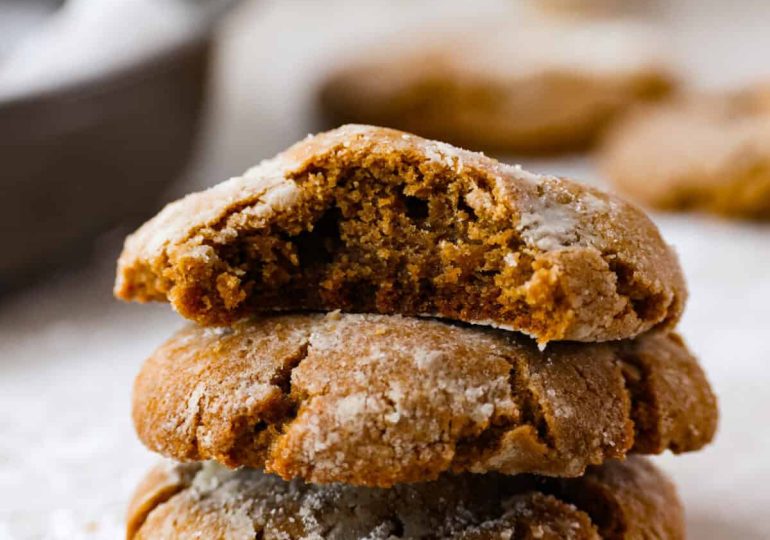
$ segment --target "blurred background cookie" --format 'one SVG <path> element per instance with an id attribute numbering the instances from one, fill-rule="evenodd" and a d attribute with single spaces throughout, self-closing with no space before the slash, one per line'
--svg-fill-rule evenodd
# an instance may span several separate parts
<path id="1" fill-rule="evenodd" d="M 650 15 L 659 12 L 658 0 L 541 0 L 528 0 L 544 11 L 565 14 L 599 16 L 626 14 Z"/>
<path id="2" fill-rule="evenodd" d="M 757 86 L 734 92 L 691 95 L 665 103 L 643 107 L 631 114 L 609 132 L 599 156 L 604 172 L 623 193 L 649 206 L 669 210 L 697 210 L 729 216 L 765 220 L 770 219 L 770 86 Z"/>
<path id="3" fill-rule="evenodd" d="M 642 23 L 616 20 L 572 20 L 531 15 L 514 17 L 501 23 L 478 25 L 466 30 L 425 37 L 399 36 L 398 43 L 383 44 L 379 50 L 368 50 L 331 75 L 320 90 L 319 104 L 327 125 L 358 122 L 394 127 L 478 150 L 512 153 L 547 153 L 585 148 L 591 144 L 609 121 L 632 104 L 665 96 L 675 85 L 675 77 L 658 51 L 659 37 Z"/>

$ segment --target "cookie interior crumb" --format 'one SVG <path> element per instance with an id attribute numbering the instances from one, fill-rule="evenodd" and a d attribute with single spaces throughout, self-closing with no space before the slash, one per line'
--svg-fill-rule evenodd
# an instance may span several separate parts
<path id="1" fill-rule="evenodd" d="M 523 241 L 510 225 L 510 216 L 504 207 L 487 206 L 492 201 L 483 179 L 478 179 L 476 192 L 464 193 L 461 179 L 424 174 L 416 167 L 402 163 L 397 169 L 378 164 L 348 170 L 320 169 L 295 180 L 302 188 L 324 195 L 280 217 L 270 227 L 239 238 L 220 253 L 224 271 L 217 280 L 217 291 L 205 291 L 200 300 L 206 304 L 223 302 L 228 309 L 256 297 L 260 308 L 306 306 L 317 309 L 328 305 L 355 312 L 458 313 L 462 319 L 479 320 L 496 319 L 499 305 L 504 313 L 517 313 L 517 325 L 527 328 L 559 324 L 570 318 L 569 307 L 555 291 L 551 303 L 532 310 L 527 304 L 528 285 L 535 272 L 533 256 L 523 249 Z"/>

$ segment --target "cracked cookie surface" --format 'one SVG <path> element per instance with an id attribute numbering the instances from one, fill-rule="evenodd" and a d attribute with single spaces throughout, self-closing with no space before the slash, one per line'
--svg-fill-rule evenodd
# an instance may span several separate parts
<path id="1" fill-rule="evenodd" d="M 435 316 L 525 332 L 543 344 L 553 340 L 603 341 L 633 337 L 653 327 L 673 327 L 682 312 L 687 292 L 677 258 L 644 213 L 619 199 L 565 179 L 535 175 L 477 154 L 393 130 L 364 126 L 346 126 L 308 139 L 238 177 L 172 203 L 127 239 L 119 261 L 115 292 L 122 300 L 168 300 L 181 315 L 206 325 L 227 324 L 251 312 L 302 309 Z"/>
<path id="2" fill-rule="evenodd" d="M 142 367 L 134 387 L 133 415 L 139 438 L 151 449 L 180 461 L 216 460 L 231 467 L 246 466 L 263 468 L 280 476 L 321 483 L 338 482 L 382 487 L 434 479 L 446 471 L 533 473 L 558 476 L 579 476 L 587 466 L 634 452 L 692 451 L 711 440 L 717 421 L 716 401 L 699 366 L 676 334 L 652 333 L 633 340 L 608 344 L 552 344 L 542 353 L 531 340 L 509 332 L 450 324 L 433 320 L 390 316 L 330 313 L 326 314 L 293 314 L 243 320 L 228 328 L 186 327 L 157 350 Z"/>
<path id="3" fill-rule="evenodd" d="M 666 210 L 699 211 L 749 219 L 770 220 L 770 86 L 748 89 L 730 94 L 687 96 L 668 103 L 641 108 L 619 123 L 608 135 L 601 153 L 602 166 L 608 177 L 626 194 L 645 204 Z"/>
<path id="4" fill-rule="evenodd" d="M 127 540 L 207 538 L 319 539 L 427 539 L 450 538 L 470 540 L 516 539 L 577 540 L 649 538 L 679 540 L 684 538 L 683 511 L 672 483 L 643 458 L 631 458 L 625 462 L 611 462 L 589 469 L 584 477 L 566 480 L 546 479 L 529 476 L 477 475 L 443 476 L 432 483 L 401 485 L 386 490 L 339 485 L 315 486 L 298 481 L 288 482 L 252 469 L 228 470 L 214 463 L 159 466 L 151 472 L 137 490 L 129 511 Z"/>

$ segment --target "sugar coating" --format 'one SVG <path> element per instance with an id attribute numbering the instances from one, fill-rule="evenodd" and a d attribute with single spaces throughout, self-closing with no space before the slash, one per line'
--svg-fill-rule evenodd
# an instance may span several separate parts
<path id="1" fill-rule="evenodd" d="M 285 477 L 321 483 L 339 482 L 380 487 L 437 479 L 443 472 L 473 472 L 534 473 L 558 476 L 578 476 L 587 466 L 635 452 L 658 453 L 666 449 L 682 452 L 698 449 L 710 440 L 716 428 L 716 402 L 701 369 L 675 334 L 651 333 L 636 340 L 609 344 L 551 344 L 544 353 L 531 340 L 512 333 L 407 317 L 334 313 L 276 315 L 237 322 L 225 336 L 194 325 L 186 328 L 155 352 L 144 365 L 134 385 L 133 417 L 140 438 L 149 448 L 181 461 L 213 459 L 232 467 L 245 466 L 264 468 Z"/>
<path id="2" fill-rule="evenodd" d="M 422 314 L 521 331 L 536 338 L 543 345 L 556 340 L 601 341 L 628 338 L 655 327 L 670 327 L 678 320 L 687 294 L 676 256 L 644 213 L 613 197 L 562 178 L 533 174 L 477 154 L 389 129 L 351 125 L 307 139 L 236 178 L 173 203 L 128 238 L 119 261 L 115 293 L 124 300 L 169 300 L 181 315 L 206 325 L 226 325 L 251 312 L 297 309 L 413 315 Z"/>
<path id="3" fill-rule="evenodd" d="M 297 539 L 345 539 L 448 538 L 483 540 L 511 538 L 574 539 L 666 538 L 677 540 L 684 538 L 682 510 L 672 483 L 644 459 L 633 458 L 623 463 L 613 462 L 589 470 L 585 477 L 565 481 L 541 480 L 530 477 L 447 475 L 429 483 L 397 486 L 388 490 L 336 485 L 317 486 L 296 481 L 289 482 L 251 469 L 230 471 L 211 463 L 180 465 L 173 481 L 167 478 L 165 470 L 156 470 L 138 491 L 135 500 L 155 500 L 155 505 L 136 505 L 129 513 L 128 540 L 190 537 Z M 166 493 L 163 497 L 152 496 L 157 488 Z M 176 491 L 169 496 L 168 485 L 176 485 Z"/>

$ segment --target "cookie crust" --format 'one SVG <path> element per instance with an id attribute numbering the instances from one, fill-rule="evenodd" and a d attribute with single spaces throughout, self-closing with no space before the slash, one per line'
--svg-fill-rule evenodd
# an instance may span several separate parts
<path id="1" fill-rule="evenodd" d="M 179 314 L 205 325 L 227 324 L 251 312 L 287 309 L 305 309 L 434 316 L 522 331 L 544 344 L 552 340 L 600 341 L 629 338 L 651 328 L 673 326 L 681 314 L 687 293 L 678 260 L 652 223 L 640 210 L 597 190 L 560 178 L 534 175 L 483 156 L 393 130 L 353 125 L 311 137 L 234 179 L 171 204 L 127 239 L 118 266 L 115 295 L 128 301 L 170 301 Z"/>
<path id="2" fill-rule="evenodd" d="M 453 538 L 469 540 L 490 540 L 503 538 L 593 540 L 599 539 L 654 538 L 674 540 L 684 539 L 683 511 L 674 488 L 668 479 L 643 458 L 632 458 L 624 462 L 613 462 L 589 469 L 584 477 L 566 480 L 542 479 L 530 476 L 507 477 L 500 475 L 446 475 L 431 483 L 398 486 L 387 490 L 338 485 L 316 486 L 297 481 L 287 482 L 252 469 L 228 470 L 210 463 L 157 467 L 138 490 L 128 518 L 127 539 L 246 538 L 284 539 L 319 538 Z M 174 495 L 168 496 L 169 486 L 175 486 Z M 148 500 L 156 501 L 154 505 L 143 504 Z"/>
<path id="3" fill-rule="evenodd" d="M 558 476 L 579 476 L 587 466 L 634 452 L 693 451 L 712 440 L 717 420 L 716 403 L 705 376 L 678 336 L 664 333 L 648 334 L 633 341 L 608 344 L 553 344 L 541 353 L 532 341 L 508 332 L 467 327 L 430 320 L 388 316 L 331 313 L 275 316 L 241 321 L 231 328 L 209 329 L 189 325 L 148 358 L 134 386 L 133 417 L 139 437 L 149 448 L 180 461 L 216 460 L 228 466 L 264 468 L 287 479 L 298 478 L 317 483 L 341 482 L 378 487 L 436 479 L 442 472 L 473 472 L 534 473 Z"/>

